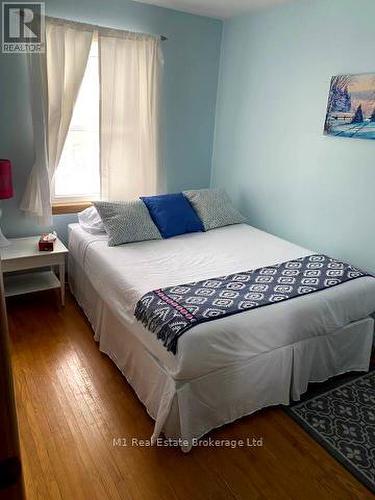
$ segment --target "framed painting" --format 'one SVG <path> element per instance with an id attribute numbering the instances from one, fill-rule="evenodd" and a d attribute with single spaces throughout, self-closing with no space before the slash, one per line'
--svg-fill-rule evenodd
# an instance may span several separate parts
<path id="1" fill-rule="evenodd" d="M 330 86 L 324 130 L 324 134 L 340 137 L 375 140 L 375 72 L 366 74 L 342 75 L 337 75 L 332 77 Z"/>

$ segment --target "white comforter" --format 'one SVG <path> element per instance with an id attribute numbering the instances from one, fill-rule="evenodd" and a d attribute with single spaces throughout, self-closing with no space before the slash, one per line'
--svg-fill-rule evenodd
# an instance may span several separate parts
<path id="1" fill-rule="evenodd" d="M 96 290 L 111 308 L 119 315 L 125 326 L 138 336 L 148 350 L 175 379 L 190 379 L 228 365 L 234 365 L 265 352 L 312 337 L 332 332 L 351 322 L 364 318 L 375 311 L 375 279 L 370 277 L 360 278 L 323 291 L 198 325 L 183 335 L 179 340 L 177 356 L 167 351 L 155 336 L 136 321 L 133 314 L 137 301 L 150 290 L 262 267 L 315 253 L 247 225 L 243 224 L 221 228 L 204 233 L 193 233 L 172 238 L 167 240 L 143 242 L 108 248 L 106 235 L 90 235 L 77 224 L 70 226 L 70 249 L 72 256 L 82 267 Z"/>

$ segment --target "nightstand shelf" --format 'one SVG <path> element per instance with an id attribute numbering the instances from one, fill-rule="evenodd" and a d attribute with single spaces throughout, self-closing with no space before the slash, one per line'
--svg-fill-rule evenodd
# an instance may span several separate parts
<path id="1" fill-rule="evenodd" d="M 65 297 L 65 261 L 68 251 L 62 242 L 58 238 L 55 242 L 54 251 L 39 251 L 38 244 L 39 240 L 39 236 L 10 239 L 10 245 L 0 249 L 1 261 L 1 268 L 4 280 L 5 296 L 8 297 L 52 289 L 60 289 L 61 299 L 62 306 L 64 305 Z M 58 278 L 54 272 L 55 267 L 58 267 Z M 28 271 L 33 269 L 37 270 L 25 273 L 19 273 L 19 271 Z"/>
<path id="2" fill-rule="evenodd" d="M 12 275 L 8 275 L 4 277 L 5 296 L 8 297 L 52 289 L 59 289 L 61 285 L 54 272 L 50 271 L 42 271 L 38 272 L 34 272 Z"/>

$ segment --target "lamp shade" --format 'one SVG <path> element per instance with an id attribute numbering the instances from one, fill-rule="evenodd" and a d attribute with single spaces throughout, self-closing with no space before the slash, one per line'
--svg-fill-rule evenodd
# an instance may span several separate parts
<path id="1" fill-rule="evenodd" d="M 7 199 L 13 197 L 13 187 L 12 183 L 11 164 L 10 160 L 4 159 L 0 159 L 0 199 Z"/>

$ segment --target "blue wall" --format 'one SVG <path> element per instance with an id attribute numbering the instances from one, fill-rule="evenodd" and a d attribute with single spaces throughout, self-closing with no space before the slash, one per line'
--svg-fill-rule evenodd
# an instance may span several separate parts
<path id="1" fill-rule="evenodd" d="M 164 78 L 164 148 L 168 191 L 176 191 L 184 189 L 205 187 L 209 186 L 211 163 L 222 23 L 220 21 L 124 0 L 46 0 L 46 11 L 48 15 L 123 29 L 166 35 L 170 40 L 162 43 L 165 61 Z M 24 216 L 18 208 L 33 161 L 33 146 L 28 94 L 28 82 L 24 56 L 0 54 L 0 155 L 13 161 L 16 198 L 2 203 L 3 211 L 2 226 L 5 234 L 12 236 L 36 234 L 42 230 L 33 220 Z M 60 234 L 65 237 L 67 223 L 75 219 L 75 215 L 55 217 L 54 224 Z"/>
<path id="2" fill-rule="evenodd" d="M 327 137 L 322 134 L 330 79 L 332 75 L 343 73 L 375 72 L 375 2 L 371 0 L 300 0 L 298 2 L 230 20 L 224 24 L 217 110 L 212 179 L 212 185 L 225 187 L 254 225 L 309 248 L 343 258 L 375 272 L 375 141 L 370 141 Z"/>

